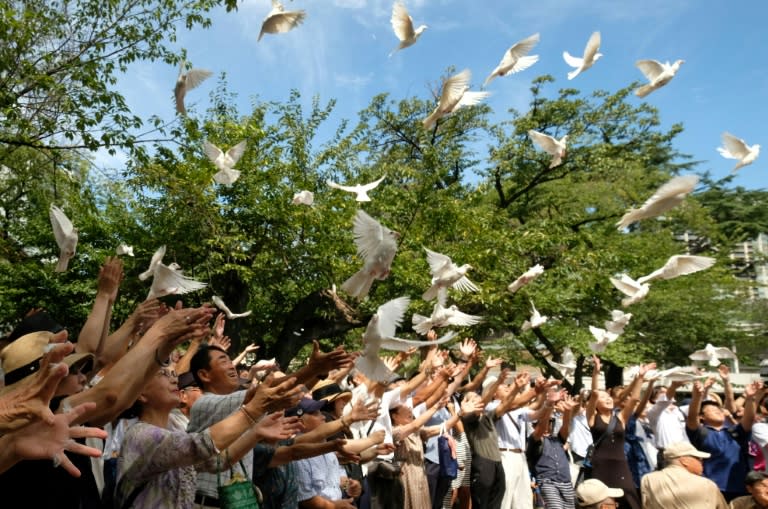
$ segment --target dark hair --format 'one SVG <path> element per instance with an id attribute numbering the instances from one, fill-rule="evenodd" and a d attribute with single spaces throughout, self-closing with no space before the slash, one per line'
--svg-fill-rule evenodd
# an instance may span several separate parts
<path id="1" fill-rule="evenodd" d="M 713 400 L 703 400 L 700 407 L 700 412 L 702 411 L 705 406 L 712 405 L 721 408 L 721 405 L 717 402 Z"/>
<path id="2" fill-rule="evenodd" d="M 201 370 L 206 370 L 210 369 L 210 353 L 212 349 L 226 354 L 227 352 L 219 346 L 206 344 L 201 344 L 196 353 L 192 357 L 190 363 L 190 370 L 196 383 L 202 388 L 204 387 L 203 381 L 199 378 L 198 371 Z"/>

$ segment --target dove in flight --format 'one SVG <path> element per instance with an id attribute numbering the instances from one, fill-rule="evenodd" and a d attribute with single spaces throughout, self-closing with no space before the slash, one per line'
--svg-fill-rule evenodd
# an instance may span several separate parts
<path id="1" fill-rule="evenodd" d="M 232 147 L 225 153 L 215 145 L 205 140 L 203 149 L 206 155 L 219 171 L 212 177 L 217 183 L 225 185 L 232 185 L 239 177 L 241 172 L 233 169 L 242 156 L 247 146 L 247 141 L 242 141 Z"/>
<path id="2" fill-rule="evenodd" d="M 133 247 L 125 244 L 120 244 L 116 249 L 116 254 L 119 256 L 126 255 L 134 258 L 134 254 Z"/>
<path id="3" fill-rule="evenodd" d="M 574 57 L 566 51 L 563 52 L 563 58 L 568 65 L 576 69 L 568 73 L 568 80 L 573 80 L 576 76 L 590 68 L 597 60 L 603 56 L 602 54 L 598 52 L 601 42 L 601 36 L 599 31 L 595 31 L 590 37 L 585 48 L 583 58 Z"/>
<path id="4" fill-rule="evenodd" d="M 449 333 L 434 341 L 421 341 L 407 340 L 395 337 L 395 329 L 401 325 L 404 314 L 410 303 L 410 299 L 406 297 L 401 297 L 389 301 L 379 307 L 368 323 L 363 338 L 364 347 L 360 356 L 355 360 L 355 367 L 361 371 L 367 377 L 380 382 L 387 382 L 391 379 L 393 374 L 379 356 L 379 350 L 383 348 L 388 350 L 405 351 L 414 346 L 420 347 L 441 344 L 450 340 L 455 336 L 454 332 Z"/>
<path id="5" fill-rule="evenodd" d="M 286 11 L 282 3 L 278 0 L 272 0 L 272 8 L 263 21 L 257 42 L 261 40 L 265 33 L 275 34 L 288 32 L 303 22 L 306 17 L 306 11 L 302 10 L 290 11 Z"/>
<path id="6" fill-rule="evenodd" d="M 710 268 L 717 261 L 711 257 L 688 255 L 675 255 L 670 257 L 663 267 L 646 276 L 638 278 L 637 282 L 641 285 L 655 279 L 672 279 L 682 275 L 686 275 Z"/>
<path id="7" fill-rule="evenodd" d="M 558 140 L 551 136 L 529 129 L 528 134 L 532 141 L 543 150 L 552 156 L 552 160 L 549 169 L 553 168 L 562 164 L 562 160 L 566 154 L 566 146 L 568 135 L 564 135 L 560 140 Z"/>
<path id="8" fill-rule="evenodd" d="M 377 180 L 367 184 L 360 184 L 352 186 L 344 186 L 328 180 L 326 182 L 329 187 L 345 191 L 356 194 L 356 201 L 361 202 L 369 202 L 371 200 L 367 193 L 375 188 L 383 181 L 386 175 Z"/>
<path id="9" fill-rule="evenodd" d="M 361 299 L 367 296 L 374 279 L 383 280 L 389 276 L 391 265 L 397 250 L 397 244 L 400 234 L 385 227 L 362 210 L 358 209 L 354 221 L 353 229 L 358 256 L 364 259 L 364 265 L 360 270 L 344 282 L 341 287 L 347 294 Z"/>
<path id="10" fill-rule="evenodd" d="M 637 221 L 658 216 L 682 203 L 686 196 L 692 192 L 699 181 L 699 177 L 695 175 L 676 176 L 660 187 L 639 209 L 630 208 L 616 225 L 619 230 L 624 228 Z"/>
<path id="11" fill-rule="evenodd" d="M 544 268 L 539 263 L 530 268 L 507 287 L 507 290 L 514 293 L 524 286 L 528 284 L 544 272 Z"/>
<path id="12" fill-rule="evenodd" d="M 596 353 L 600 353 L 604 351 L 608 344 L 614 342 L 619 336 L 619 334 L 613 333 L 597 327 L 589 326 L 589 329 L 595 340 L 594 342 L 590 342 L 589 346 L 592 351 Z"/>
<path id="13" fill-rule="evenodd" d="M 420 25 L 418 28 L 414 29 L 413 19 L 409 14 L 405 6 L 402 2 L 396 2 L 393 6 L 391 21 L 392 28 L 396 36 L 400 41 L 398 47 L 390 52 L 389 57 L 399 50 L 406 48 L 416 43 L 421 34 L 428 28 L 427 25 Z"/>
<path id="14" fill-rule="evenodd" d="M 688 366 L 686 367 L 676 367 L 678 366 L 661 371 L 660 370 L 655 378 L 665 379 L 666 382 L 689 382 L 694 381 L 701 376 L 697 368 Z"/>
<path id="15" fill-rule="evenodd" d="M 251 310 L 241 313 L 233 313 L 223 301 L 220 297 L 215 295 L 211 297 L 215 306 L 226 314 L 226 318 L 230 320 L 247 317 L 253 312 Z"/>
<path id="16" fill-rule="evenodd" d="M 478 92 L 469 92 L 469 82 L 471 79 L 471 73 L 469 69 L 464 70 L 446 79 L 443 84 L 440 98 L 437 106 L 430 115 L 423 120 L 424 128 L 428 130 L 432 128 L 439 119 L 452 113 L 463 107 L 476 105 L 489 96 L 489 92 L 482 91 Z"/>
<path id="17" fill-rule="evenodd" d="M 614 287 L 628 296 L 621 300 L 622 306 L 627 307 L 645 298 L 649 292 L 650 288 L 648 284 L 642 284 L 625 274 L 622 274 L 619 279 L 613 278 L 609 278 Z"/>
<path id="18" fill-rule="evenodd" d="M 505 53 L 502 59 L 498 65 L 485 80 L 483 87 L 487 86 L 495 77 L 502 77 L 522 71 L 528 68 L 534 64 L 539 60 L 539 55 L 534 55 L 528 56 L 528 54 L 539 41 L 540 39 L 539 33 L 535 33 L 527 38 L 520 41 L 511 46 Z"/>
<path id="19" fill-rule="evenodd" d="M 63 272 L 67 270 L 69 260 L 75 256 L 78 239 L 78 230 L 74 228 L 72 223 L 62 210 L 55 205 L 51 204 L 49 212 L 49 216 L 55 239 L 60 251 L 60 253 L 55 270 L 57 272 Z"/>
<path id="20" fill-rule="evenodd" d="M 732 170 L 732 173 L 745 166 L 752 164 L 758 157 L 761 145 L 757 144 L 750 146 L 742 139 L 737 138 L 729 133 L 724 131 L 722 138 L 723 147 L 716 148 L 722 157 L 729 159 L 734 159 L 739 161 Z"/>
<path id="21" fill-rule="evenodd" d="M 314 203 L 314 194 L 310 191 L 306 190 L 302 190 L 302 191 L 295 193 L 291 202 L 295 205 L 301 205 L 299 204 L 310 206 Z"/>
<path id="22" fill-rule="evenodd" d="M 439 292 L 446 292 L 448 288 L 454 288 L 462 292 L 475 292 L 479 290 L 477 286 L 470 280 L 466 277 L 466 273 L 474 267 L 468 264 L 458 266 L 447 256 L 424 248 L 427 254 L 427 260 L 432 275 L 431 286 L 421 297 L 426 301 L 430 301 L 438 297 Z"/>
<path id="23" fill-rule="evenodd" d="M 139 275 L 139 279 L 143 281 L 151 277 L 153 281 L 146 300 L 167 295 L 178 294 L 182 294 L 198 290 L 208 285 L 183 275 L 178 264 L 174 263 L 168 265 L 162 264 L 162 259 L 165 254 L 166 246 L 162 246 L 153 255 L 148 270 Z"/>
<path id="24" fill-rule="evenodd" d="M 563 349 L 561 356 L 561 363 L 557 363 L 550 359 L 546 359 L 548 363 L 562 374 L 564 378 L 571 377 L 575 373 L 576 365 L 576 359 L 570 347 L 565 346 Z"/>
<path id="25" fill-rule="evenodd" d="M 708 343 L 704 349 L 696 351 L 689 355 L 689 359 L 696 361 L 708 361 L 709 366 L 716 367 L 721 364 L 720 359 L 734 359 L 738 357 L 729 349 L 725 347 L 716 347 Z"/>
<path id="26" fill-rule="evenodd" d="M 177 114 L 186 115 L 186 111 L 184 102 L 187 91 L 194 89 L 213 74 L 210 70 L 194 68 L 186 71 L 186 61 L 182 59 L 179 72 L 174 90 L 175 103 Z"/>
<path id="27" fill-rule="evenodd" d="M 609 332 L 618 334 L 622 334 L 626 326 L 629 322 L 632 316 L 632 313 L 625 313 L 620 310 L 611 310 L 611 320 L 604 322 L 605 329 Z"/>
<path id="28" fill-rule="evenodd" d="M 685 60 L 676 60 L 672 65 L 668 62 L 664 63 L 654 60 L 638 60 L 635 65 L 641 70 L 650 83 L 637 88 L 634 93 L 638 96 L 642 98 L 654 91 L 670 82 Z"/>
<path id="29" fill-rule="evenodd" d="M 414 313 L 412 317 L 413 328 L 418 334 L 425 335 L 432 329 L 450 326 L 471 326 L 481 322 L 482 317 L 461 312 L 456 305 L 446 306 L 446 302 L 443 296 L 439 296 L 438 300 L 433 309 L 431 316 L 429 317 Z"/>
<path id="30" fill-rule="evenodd" d="M 547 322 L 548 318 L 549 317 L 541 315 L 539 311 L 535 307 L 533 301 L 530 301 L 532 310 L 530 319 L 523 322 L 521 327 L 521 331 L 525 331 L 538 328 L 542 325 Z"/>

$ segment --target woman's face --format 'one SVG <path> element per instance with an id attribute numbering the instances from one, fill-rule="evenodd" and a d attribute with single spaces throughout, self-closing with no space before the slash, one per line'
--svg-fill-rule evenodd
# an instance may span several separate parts
<path id="1" fill-rule="evenodd" d="M 68 375 L 62 379 L 57 388 L 55 394 L 57 396 L 67 396 L 79 393 L 84 390 L 87 383 L 87 376 L 82 372 L 87 366 L 81 363 L 78 367 L 77 365 L 71 367 Z"/>
<path id="2" fill-rule="evenodd" d="M 169 412 L 180 405 L 180 391 L 178 387 L 178 379 L 174 370 L 168 368 L 160 368 L 156 373 L 145 385 L 140 398 L 143 405 L 149 407 L 160 409 L 165 409 Z"/>
<path id="3" fill-rule="evenodd" d="M 614 401 L 612 396 L 608 392 L 604 391 L 598 391 L 598 397 L 596 407 L 599 411 L 613 410 L 614 406 Z"/>

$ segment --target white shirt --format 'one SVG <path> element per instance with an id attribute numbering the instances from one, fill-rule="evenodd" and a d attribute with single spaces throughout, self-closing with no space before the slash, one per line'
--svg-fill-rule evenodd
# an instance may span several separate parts
<path id="1" fill-rule="evenodd" d="M 526 423 L 530 421 L 530 416 L 533 412 L 527 407 L 522 407 L 506 413 L 499 419 L 494 422 L 498 437 L 498 444 L 500 449 L 518 449 L 525 450 L 525 439 Z M 494 400 L 486 406 L 486 413 L 494 412 L 501 402 L 500 400 Z"/>
<path id="2" fill-rule="evenodd" d="M 568 439 L 572 452 L 582 457 L 586 456 L 588 447 L 593 443 L 592 435 L 590 430 L 585 411 L 576 415 L 572 419 Z"/>
<path id="3" fill-rule="evenodd" d="M 682 410 L 676 405 L 674 401 L 668 400 L 665 396 L 661 396 L 651 408 L 648 412 L 648 417 L 655 434 L 657 448 L 664 448 L 674 443 L 681 442 L 689 442 L 687 434 L 685 430 L 686 424 L 686 416 Z"/>

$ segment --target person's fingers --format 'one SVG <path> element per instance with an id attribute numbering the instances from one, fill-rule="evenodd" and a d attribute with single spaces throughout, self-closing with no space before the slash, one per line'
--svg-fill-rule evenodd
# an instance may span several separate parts
<path id="1" fill-rule="evenodd" d="M 60 460 L 60 466 L 70 474 L 74 477 L 78 478 L 81 476 L 81 472 L 63 452 L 59 452 L 58 456 Z"/>
<path id="2" fill-rule="evenodd" d="M 72 441 L 64 448 L 73 453 L 84 456 L 96 457 L 100 457 L 102 453 L 99 449 L 93 447 L 89 447 L 79 443 Z M 80 427 L 77 426 L 71 429 Z"/>
<path id="3" fill-rule="evenodd" d="M 95 438 L 106 439 L 108 435 L 105 431 L 99 428 L 94 427 L 80 426 L 74 426 L 70 428 L 70 438 Z M 75 452 L 74 449 L 69 449 Z"/>
<path id="4" fill-rule="evenodd" d="M 80 417 L 87 412 L 92 410 L 96 408 L 96 402 L 86 402 L 81 404 L 80 404 L 66 412 L 67 419 L 69 424 L 76 421 Z"/>

